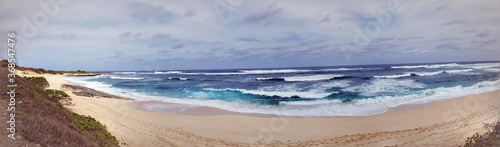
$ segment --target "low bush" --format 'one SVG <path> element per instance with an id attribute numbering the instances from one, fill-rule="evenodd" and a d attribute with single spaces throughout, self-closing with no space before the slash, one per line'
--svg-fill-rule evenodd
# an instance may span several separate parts
<path id="1" fill-rule="evenodd" d="M 477 133 L 471 137 L 468 137 L 466 142 L 464 146 L 463 144 L 463 147 L 495 147 L 493 146 L 497 147 L 500 146 L 500 121 L 496 121 L 496 122 L 489 124 L 486 123 L 485 125 L 485 129 L 489 130 L 488 131 L 487 133 L 480 135 L 482 134 Z"/>

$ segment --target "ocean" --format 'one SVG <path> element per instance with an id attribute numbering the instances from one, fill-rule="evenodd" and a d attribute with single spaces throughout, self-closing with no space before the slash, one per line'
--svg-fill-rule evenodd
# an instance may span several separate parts
<path id="1" fill-rule="evenodd" d="M 456 63 L 447 63 L 392 65 L 370 65 L 350 66 L 265 69 L 204 70 L 150 71 L 136 71 L 102 72 L 100 76 L 86 77 L 64 77 L 67 81 L 100 91 L 140 101 L 151 100 L 182 104 L 178 107 L 193 107 L 202 106 L 213 107 L 234 112 L 294 116 L 358 116 L 379 114 L 385 112 L 390 108 L 405 104 L 419 104 L 448 99 L 500 89 L 500 62 L 458 62 Z M 150 105 L 148 109 L 157 110 L 175 109 L 168 108 L 164 105 Z"/>

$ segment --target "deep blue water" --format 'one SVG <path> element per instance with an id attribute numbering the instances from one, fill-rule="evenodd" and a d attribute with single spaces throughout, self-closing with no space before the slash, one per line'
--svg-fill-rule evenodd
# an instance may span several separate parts
<path id="1" fill-rule="evenodd" d="M 184 104 L 215 107 L 236 112 L 286 115 L 297 116 L 351 116 L 376 114 L 385 112 L 388 108 L 410 103 L 421 103 L 490 91 L 500 88 L 500 62 L 488 62 L 486 63 L 454 63 L 395 65 L 375 65 L 340 67 L 319 67 L 275 69 L 218 70 L 178 71 L 144 71 L 110 72 L 94 77 L 68 77 L 67 80 L 98 90 L 138 100 L 156 100 Z"/>

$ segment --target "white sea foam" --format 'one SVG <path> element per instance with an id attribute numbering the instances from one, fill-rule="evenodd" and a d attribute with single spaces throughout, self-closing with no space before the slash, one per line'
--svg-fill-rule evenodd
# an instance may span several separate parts
<path id="1" fill-rule="evenodd" d="M 479 64 L 469 64 L 463 65 L 469 68 L 479 69 L 483 69 L 496 67 L 500 67 L 500 63 L 483 63 Z"/>
<path id="2" fill-rule="evenodd" d="M 417 65 L 413 66 L 393 66 L 390 68 L 421 68 L 430 67 L 427 65 Z"/>
<path id="3" fill-rule="evenodd" d="M 268 78 L 256 78 L 256 80 L 261 81 L 275 80 L 284 80 L 284 78 L 275 78 L 272 77 Z"/>
<path id="4" fill-rule="evenodd" d="M 131 77 L 120 77 L 112 76 L 109 78 L 113 79 L 117 79 L 132 80 L 140 80 L 145 78 Z"/>
<path id="5" fill-rule="evenodd" d="M 310 86 L 316 89 L 324 89 L 322 90 L 334 87 L 339 87 L 344 88 L 350 86 L 351 81 L 346 80 L 343 80 L 339 81 L 333 81 L 318 83 L 314 85 Z"/>
<path id="6" fill-rule="evenodd" d="M 444 72 L 449 73 L 460 73 L 473 71 L 473 69 L 465 69 L 463 70 L 447 70 Z"/>
<path id="7" fill-rule="evenodd" d="M 455 63 L 450 63 L 448 64 L 442 64 L 426 65 L 419 65 L 403 66 L 391 66 L 391 68 L 405 68 L 409 69 L 414 68 L 434 68 L 449 67 L 460 66 L 459 64 Z"/>
<path id="8" fill-rule="evenodd" d="M 429 68 L 436 68 L 447 67 L 451 67 L 462 66 L 456 63 L 450 63 L 448 64 L 439 64 L 429 65 L 428 69 Z"/>
<path id="9" fill-rule="evenodd" d="M 113 72 L 113 74 L 136 74 L 136 72 Z"/>
<path id="10" fill-rule="evenodd" d="M 189 79 L 187 78 L 178 78 L 172 77 L 168 77 L 169 80 L 183 80 L 184 81 Z"/>
<path id="11" fill-rule="evenodd" d="M 500 63 L 480 63 L 468 64 L 464 64 L 451 63 L 447 64 L 443 64 L 425 65 L 420 65 L 402 66 L 393 66 L 390 68 L 405 68 L 409 69 L 414 68 L 435 68 L 450 67 L 467 68 L 480 69 L 496 67 L 500 67 Z"/>
<path id="12" fill-rule="evenodd" d="M 240 70 L 241 73 L 259 74 L 278 73 L 283 73 L 300 72 L 306 72 L 311 70 L 304 70 L 288 69 L 281 69 L 279 70 Z"/>
<path id="13" fill-rule="evenodd" d="M 334 68 L 332 69 L 313 69 L 305 70 L 299 69 L 289 69 L 271 70 L 240 70 L 240 73 L 249 74 L 265 74 L 282 73 L 292 73 L 309 72 L 317 72 L 334 71 L 340 71 L 355 70 L 359 70 L 363 68 Z"/>
<path id="14" fill-rule="evenodd" d="M 295 109 L 300 107 L 311 108 L 317 113 L 310 114 L 313 116 L 351 116 L 372 115 L 386 112 L 388 108 L 390 108 L 405 104 L 420 104 L 440 100 L 450 99 L 473 94 L 477 94 L 500 89 L 500 80 L 495 81 L 489 81 L 481 82 L 469 87 L 456 86 L 454 87 L 443 87 L 423 90 L 415 94 L 402 96 L 380 96 L 378 97 L 360 100 L 354 100 L 349 103 L 343 103 L 339 100 L 327 100 L 305 101 L 286 101 L 280 102 L 280 105 L 292 106 Z M 310 106 L 312 107 L 305 107 Z"/>
<path id="15" fill-rule="evenodd" d="M 410 88 L 424 88 L 425 84 L 420 83 L 413 81 L 415 80 L 408 79 L 404 80 L 388 79 L 372 79 L 374 80 L 370 80 L 370 83 L 366 83 L 356 86 L 348 87 L 343 89 L 344 91 L 353 92 L 357 92 L 364 96 L 375 96 L 379 93 L 388 92 L 392 92 L 396 91 L 401 92 L 406 92 L 410 91 Z"/>
<path id="16" fill-rule="evenodd" d="M 206 88 L 203 90 L 218 91 L 238 91 L 244 94 L 248 94 L 266 96 L 271 96 L 287 97 L 298 96 L 301 98 L 324 98 L 334 93 L 332 92 L 325 92 L 321 89 L 313 89 L 301 91 L 296 85 L 277 85 L 279 86 L 274 86 L 262 87 L 258 89 L 250 90 L 246 89 L 230 88 L 220 89 Z"/>
<path id="17" fill-rule="evenodd" d="M 137 73 L 140 74 L 173 74 L 194 75 L 236 75 L 257 74 L 269 74 L 286 73 L 290 73 L 311 72 L 318 72 L 337 71 L 358 70 L 363 68 L 336 68 L 332 69 L 309 69 L 305 70 L 295 69 L 286 69 L 266 70 L 240 70 L 237 72 L 200 72 L 198 73 L 194 72 L 174 71 L 170 71 L 166 72 L 156 71 L 153 73 Z"/>
<path id="18" fill-rule="evenodd" d="M 396 78 L 407 77 L 411 76 L 411 73 L 403 73 L 405 74 L 395 75 L 391 75 L 377 76 L 372 76 L 375 78 Z"/>
<path id="19" fill-rule="evenodd" d="M 316 81 L 327 80 L 331 79 L 335 77 L 341 77 L 345 75 L 311 75 L 309 76 L 301 76 L 285 77 L 281 77 L 286 81 Z"/>
<path id="20" fill-rule="evenodd" d="M 322 69 L 318 71 L 339 71 L 354 70 L 359 70 L 363 68 L 336 68 L 334 69 Z"/>
<path id="21" fill-rule="evenodd" d="M 181 74 L 185 72 L 182 71 L 166 71 L 168 72 L 155 71 L 154 74 Z"/>
<path id="22" fill-rule="evenodd" d="M 486 69 L 483 69 L 483 70 L 491 72 L 500 72 L 500 68 L 490 68 Z"/>
<path id="23" fill-rule="evenodd" d="M 375 78 L 396 78 L 409 77 L 413 74 L 420 76 L 432 76 L 444 73 L 454 73 L 452 74 L 460 73 L 464 73 L 473 71 L 473 69 L 459 69 L 457 70 L 446 70 L 431 72 L 408 72 L 403 74 L 395 75 L 389 75 L 373 76 Z"/>
<path id="24" fill-rule="evenodd" d="M 145 94 L 132 92 L 127 90 L 112 88 L 111 85 L 98 82 L 79 81 L 81 79 L 65 78 L 67 80 L 81 84 L 84 86 L 112 94 L 138 100 L 155 100 L 173 103 L 192 105 L 213 107 L 235 112 L 269 114 L 293 116 L 353 116 L 372 115 L 386 112 L 388 108 L 395 107 L 404 104 L 413 104 L 424 103 L 432 101 L 455 98 L 462 96 L 481 93 L 496 90 L 500 88 L 500 80 L 494 81 L 489 81 L 481 82 L 469 87 L 456 86 L 454 87 L 444 87 L 432 89 L 426 89 L 411 95 L 401 96 L 383 96 L 360 100 L 354 100 L 349 103 L 344 103 L 339 100 L 335 100 L 319 99 L 311 101 L 284 101 L 279 103 L 279 105 L 263 105 L 248 103 L 244 101 L 230 102 L 219 100 L 191 99 L 181 98 L 175 98 L 159 96 L 150 96 Z M 387 80 L 383 83 L 391 82 L 392 79 L 381 79 L 379 80 Z M 413 83 L 408 81 L 404 85 Z"/>
<path id="25" fill-rule="evenodd" d="M 441 74 L 444 72 L 442 71 L 438 71 L 434 72 L 415 72 L 414 74 L 418 75 L 419 76 L 432 76 L 436 75 Z"/>

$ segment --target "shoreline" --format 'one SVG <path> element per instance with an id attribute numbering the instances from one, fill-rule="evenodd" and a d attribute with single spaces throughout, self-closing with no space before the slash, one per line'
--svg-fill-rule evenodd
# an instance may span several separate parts
<path id="1" fill-rule="evenodd" d="M 36 74 L 31 76 L 43 76 L 50 82 L 50 89 L 59 89 L 68 93 L 71 97 L 75 106 L 64 106 L 79 114 L 92 116 L 107 126 L 109 131 L 128 146 L 139 146 L 146 144 L 157 146 L 191 146 L 196 145 L 219 146 L 251 145 L 282 146 L 364 146 L 407 145 L 422 146 L 428 145 L 435 146 L 457 146 L 465 143 L 466 138 L 478 132 L 484 132 L 483 123 L 488 123 L 500 119 L 500 90 L 445 100 L 421 107 L 417 107 L 410 105 L 396 111 L 389 110 L 384 113 L 366 116 L 332 117 L 286 117 L 281 116 L 261 117 L 228 114 L 220 115 L 189 115 L 183 114 L 151 112 L 135 109 L 131 104 L 138 101 L 111 98 L 78 96 L 72 93 L 71 89 L 62 88 L 62 84 L 66 84 L 61 75 Z M 205 109 L 193 109 L 204 112 L 209 111 Z"/>

